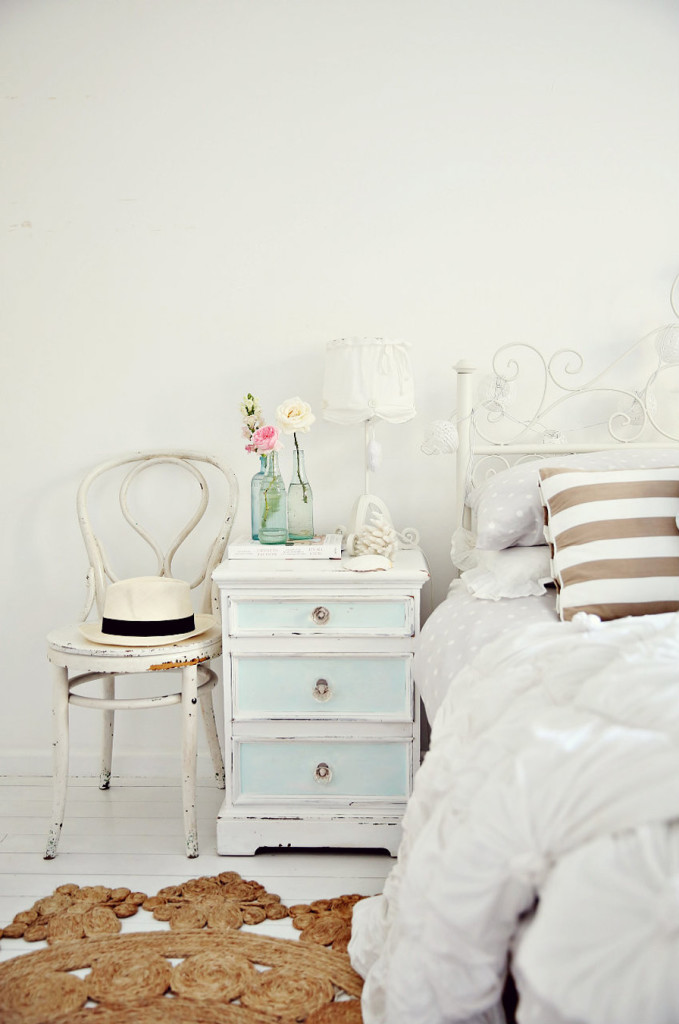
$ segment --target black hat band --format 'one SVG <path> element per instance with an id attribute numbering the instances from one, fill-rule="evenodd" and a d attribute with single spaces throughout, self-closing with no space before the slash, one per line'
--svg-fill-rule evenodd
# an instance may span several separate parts
<path id="1" fill-rule="evenodd" d="M 195 619 L 193 614 L 182 618 L 159 620 L 128 620 L 102 617 L 102 633 L 108 635 L 137 637 L 160 636 L 174 635 L 193 631 L 195 627 Z"/>

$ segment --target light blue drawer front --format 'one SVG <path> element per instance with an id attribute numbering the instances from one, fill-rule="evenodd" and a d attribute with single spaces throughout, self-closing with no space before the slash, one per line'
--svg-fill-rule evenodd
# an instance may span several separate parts
<path id="1" fill-rule="evenodd" d="M 406 799 L 409 792 L 409 757 L 412 741 L 404 740 L 383 742 L 371 741 L 258 741 L 240 741 L 235 747 L 239 758 L 240 798 L 281 796 L 286 797 L 372 797 Z"/>
<path id="2" fill-rule="evenodd" d="M 414 635 L 414 603 L 411 597 L 395 599 L 317 599 L 301 600 L 285 598 L 262 600 L 236 598 L 230 601 L 230 627 L 233 635 L 278 633 L 280 635 L 289 634 L 319 635 L 330 634 Z"/>
<path id="3" fill-rule="evenodd" d="M 374 657 L 348 656 L 271 656 L 233 657 L 234 696 L 234 717 L 326 717 L 374 714 L 405 721 L 411 720 L 411 665 L 412 655 Z"/>

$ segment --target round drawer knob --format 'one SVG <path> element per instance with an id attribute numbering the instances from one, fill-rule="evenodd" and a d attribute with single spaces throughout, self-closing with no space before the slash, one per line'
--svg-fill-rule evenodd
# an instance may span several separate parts
<path id="1" fill-rule="evenodd" d="M 330 615 L 328 608 L 321 606 L 317 606 L 312 613 L 312 618 L 314 623 L 322 625 L 326 624 L 329 621 Z"/>
<path id="2" fill-rule="evenodd" d="M 322 702 L 329 700 L 332 695 L 332 690 L 327 680 L 323 678 L 319 678 L 316 682 L 312 691 L 312 694 L 315 700 Z"/>
<path id="3" fill-rule="evenodd" d="M 322 762 L 317 765 L 314 773 L 314 777 L 317 782 L 322 784 L 326 784 L 330 782 L 332 778 L 332 771 L 327 763 Z"/>

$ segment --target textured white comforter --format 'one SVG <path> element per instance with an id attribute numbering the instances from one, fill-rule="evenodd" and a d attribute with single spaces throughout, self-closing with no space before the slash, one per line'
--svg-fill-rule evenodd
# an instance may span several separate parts
<path id="1" fill-rule="evenodd" d="M 366 1024 L 443 1024 L 504 1020 L 499 1004 L 509 952 L 514 946 L 517 976 L 523 991 L 519 1019 L 526 1022 L 576 1021 L 591 1024 L 673 1024 L 679 1021 L 679 839 L 668 823 L 679 816 L 679 614 L 601 622 L 590 616 L 532 627 L 490 645 L 454 679 L 434 721 L 431 748 L 419 772 L 405 818 L 403 842 L 383 895 L 360 903 L 355 910 L 350 955 L 355 968 L 366 978 L 362 1009 Z"/>

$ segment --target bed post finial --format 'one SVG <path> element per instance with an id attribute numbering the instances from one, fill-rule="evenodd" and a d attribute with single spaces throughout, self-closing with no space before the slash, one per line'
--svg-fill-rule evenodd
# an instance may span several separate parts
<path id="1" fill-rule="evenodd" d="M 477 368 L 464 361 L 460 361 L 454 367 L 456 374 L 456 420 L 459 442 L 456 454 L 456 475 L 455 492 L 456 496 L 455 521 L 457 526 L 463 525 L 464 517 L 466 481 L 468 465 L 471 456 L 470 423 L 472 408 L 472 375 Z"/>

